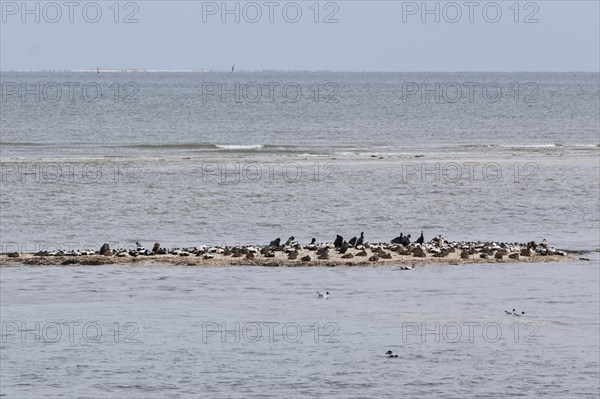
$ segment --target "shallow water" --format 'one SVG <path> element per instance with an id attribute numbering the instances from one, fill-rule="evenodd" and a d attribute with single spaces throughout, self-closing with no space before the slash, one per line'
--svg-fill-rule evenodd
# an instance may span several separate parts
<path id="1" fill-rule="evenodd" d="M 150 248 L 156 240 L 166 247 L 208 244 L 265 243 L 292 235 L 305 243 L 315 236 L 319 242 L 333 240 L 337 233 L 349 238 L 365 232 L 367 241 L 388 241 L 402 232 L 416 234 L 423 228 L 427 239 L 442 233 L 449 240 L 548 241 L 556 247 L 593 250 L 599 247 L 600 174 L 600 91 L 597 73 L 353 73 L 303 72 L 212 73 L 148 73 L 4 72 L 3 82 L 23 84 L 30 88 L 67 82 L 99 85 L 104 95 L 93 102 L 64 95 L 59 101 L 44 101 L 44 97 L 7 95 L 1 118 L 0 170 L 2 182 L 1 252 L 99 247 L 106 241 L 113 247 L 126 247 L 139 241 Z M 229 88 L 267 82 L 298 85 L 305 89 L 303 98 L 291 103 L 280 95 L 254 102 L 229 96 L 203 96 L 203 86 L 220 83 Z M 457 102 L 446 102 L 436 96 L 406 96 L 406 84 L 423 83 L 428 89 L 467 81 L 502 88 L 503 96 L 493 101 L 479 93 L 471 99 L 466 94 Z M 114 97 L 114 87 L 131 83 L 138 89 L 133 103 Z M 310 95 L 316 82 L 321 89 L 329 83 L 337 87 L 336 102 Z"/>
<path id="2" fill-rule="evenodd" d="M 597 398 L 599 391 L 599 282 L 598 255 L 591 253 L 594 263 L 428 266 L 407 272 L 389 267 L 317 268 L 108 266 L 92 267 L 5 267 L 1 269 L 2 330 L 2 394 L 8 397 L 250 397 L 418 397 L 514 397 Z M 527 313 L 519 318 L 503 314 L 513 308 Z M 329 300 L 317 299 L 315 290 L 331 292 Z M 400 358 L 388 359 L 383 354 L 392 349 Z"/>
<path id="3" fill-rule="evenodd" d="M 62 85 L 66 82 L 98 85 L 104 92 L 98 100 L 36 101 L 36 96 L 4 96 L 0 118 L 0 252 L 96 248 L 108 241 L 112 248 L 160 242 L 163 247 L 259 243 L 294 235 L 299 241 L 331 241 L 338 233 L 349 239 L 364 230 L 367 241 L 374 242 L 424 230 L 426 239 L 442 233 L 447 240 L 500 240 L 509 242 L 547 239 L 553 247 L 593 251 L 600 247 L 600 140 L 600 91 L 597 73 L 353 73 L 305 72 L 213 73 L 152 73 L 2 72 L 2 83 Z M 2 339 L 0 356 L 1 396 L 24 397 L 328 397 L 599 397 L 599 252 L 591 252 L 591 262 L 423 267 L 407 273 L 388 267 L 317 268 L 107 266 L 91 267 L 4 267 L 0 269 Z M 272 101 L 231 101 L 231 97 L 203 99 L 203 84 L 247 85 L 254 83 L 298 84 L 306 95 L 293 103 L 279 95 Z M 406 84 L 423 83 L 429 88 L 456 83 L 492 84 L 505 90 L 497 102 L 478 96 L 453 103 L 405 95 Z M 114 88 L 135 88 L 135 102 L 126 101 L 128 92 L 114 97 Z M 315 290 L 332 292 L 329 300 L 318 300 Z M 506 316 L 504 310 L 526 311 L 523 317 Z M 382 354 L 391 349 L 401 357 L 389 360 Z M 336 87 L 335 102 L 327 95 Z"/>

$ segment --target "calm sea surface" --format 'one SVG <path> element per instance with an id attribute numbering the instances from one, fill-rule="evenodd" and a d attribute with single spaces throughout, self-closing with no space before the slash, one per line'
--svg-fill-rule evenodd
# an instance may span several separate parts
<path id="1" fill-rule="evenodd" d="M 9 398 L 74 397 L 310 397 L 513 397 L 598 398 L 599 388 L 599 337 L 598 256 L 595 263 L 520 265 L 427 266 L 406 273 L 391 267 L 321 268 L 209 267 L 11 267 L 2 269 L 1 289 L 3 334 L 1 348 L 2 394 Z M 330 299 L 317 299 L 315 290 L 330 291 Z M 504 310 L 526 311 L 523 317 L 506 316 Z M 383 355 L 389 349 L 400 356 L 390 360 Z"/>
<path id="2" fill-rule="evenodd" d="M 595 252 L 600 246 L 600 84 L 598 74 L 538 73 L 339 73 L 317 72 L 206 73 L 104 72 L 3 72 L 0 105 L 0 252 L 98 247 L 106 241 L 114 248 L 159 242 L 164 246 L 264 243 L 278 237 L 331 242 L 337 233 L 350 238 L 364 230 L 367 241 L 390 240 L 401 232 L 453 239 L 522 241 L 547 239 L 555 247 Z M 5 267 L 0 270 L 2 310 L 1 394 L 10 397 L 303 397 L 467 397 L 599 397 L 599 281 L 598 252 L 582 255 L 592 260 L 563 264 L 423 267 L 408 273 L 389 267 L 327 268 L 57 267 Z M 332 292 L 330 300 L 317 300 L 315 290 Z M 527 314 L 520 319 L 503 313 L 514 308 Z M 397 352 L 399 359 L 384 358 L 386 350 Z"/>
<path id="3" fill-rule="evenodd" d="M 2 248 L 32 251 L 47 247 L 99 247 L 104 241 L 122 247 L 139 240 L 149 246 L 157 240 L 164 246 L 198 245 L 202 243 L 262 243 L 292 235 L 301 240 L 331 241 L 337 233 L 351 237 L 364 230 L 368 241 L 390 240 L 401 232 L 426 232 L 426 238 L 442 233 L 449 239 L 548 240 L 555 246 L 582 249 L 598 249 L 600 193 L 600 86 L 598 74 L 538 73 L 456 73 L 450 74 L 266 72 L 262 73 L 10 72 L 2 74 L 1 158 L 2 162 Z"/>

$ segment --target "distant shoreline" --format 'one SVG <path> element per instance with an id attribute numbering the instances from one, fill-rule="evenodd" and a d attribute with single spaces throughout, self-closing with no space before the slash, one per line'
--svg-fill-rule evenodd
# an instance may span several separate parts
<path id="1" fill-rule="evenodd" d="M 286 70 L 248 69 L 246 70 L 235 70 L 235 74 L 245 74 L 278 73 L 287 74 L 291 73 L 306 74 L 324 73 L 335 74 L 429 74 L 433 75 L 444 74 L 570 74 L 597 74 L 597 71 L 591 70 L 572 70 L 568 71 L 564 70 L 560 71 L 554 70 L 447 70 L 351 70 L 325 70 L 321 69 L 311 70 L 294 69 Z M 223 70 L 201 68 L 173 69 L 153 69 L 104 67 L 106 68 L 99 68 L 100 73 L 192 73 L 215 74 L 231 74 L 231 69 L 221 69 Z M 95 68 L 67 69 L 56 68 L 40 69 L 12 69 L 0 70 L 1 73 L 88 73 L 97 74 L 99 69 Z"/>

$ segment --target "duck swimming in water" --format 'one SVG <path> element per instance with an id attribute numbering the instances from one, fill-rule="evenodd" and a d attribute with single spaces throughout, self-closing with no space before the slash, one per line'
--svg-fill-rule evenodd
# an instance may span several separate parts
<path id="1" fill-rule="evenodd" d="M 389 358 L 398 358 L 398 355 L 393 353 L 391 350 L 389 350 L 384 354 Z"/>
<path id="2" fill-rule="evenodd" d="M 512 312 L 504 310 L 506 311 L 504 312 L 508 315 L 511 315 L 515 313 L 515 309 L 513 309 Z"/>
<path id="3" fill-rule="evenodd" d="M 317 294 L 318 298 L 321 298 L 328 299 L 329 293 L 330 292 L 325 292 L 327 293 L 323 294 L 318 291 L 317 290 Z"/>

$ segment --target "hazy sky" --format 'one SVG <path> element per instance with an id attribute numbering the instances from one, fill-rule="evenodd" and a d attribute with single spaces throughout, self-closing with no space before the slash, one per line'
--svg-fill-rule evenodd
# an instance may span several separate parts
<path id="1" fill-rule="evenodd" d="M 85 1 L 27 2 L 2 0 L 0 6 L 0 70 L 13 70 L 117 68 L 229 70 L 234 63 L 237 70 L 432 71 L 598 71 L 600 57 L 600 1 L 456 1 L 424 2 L 396 1 L 256 1 L 224 2 L 188 1 Z"/>

